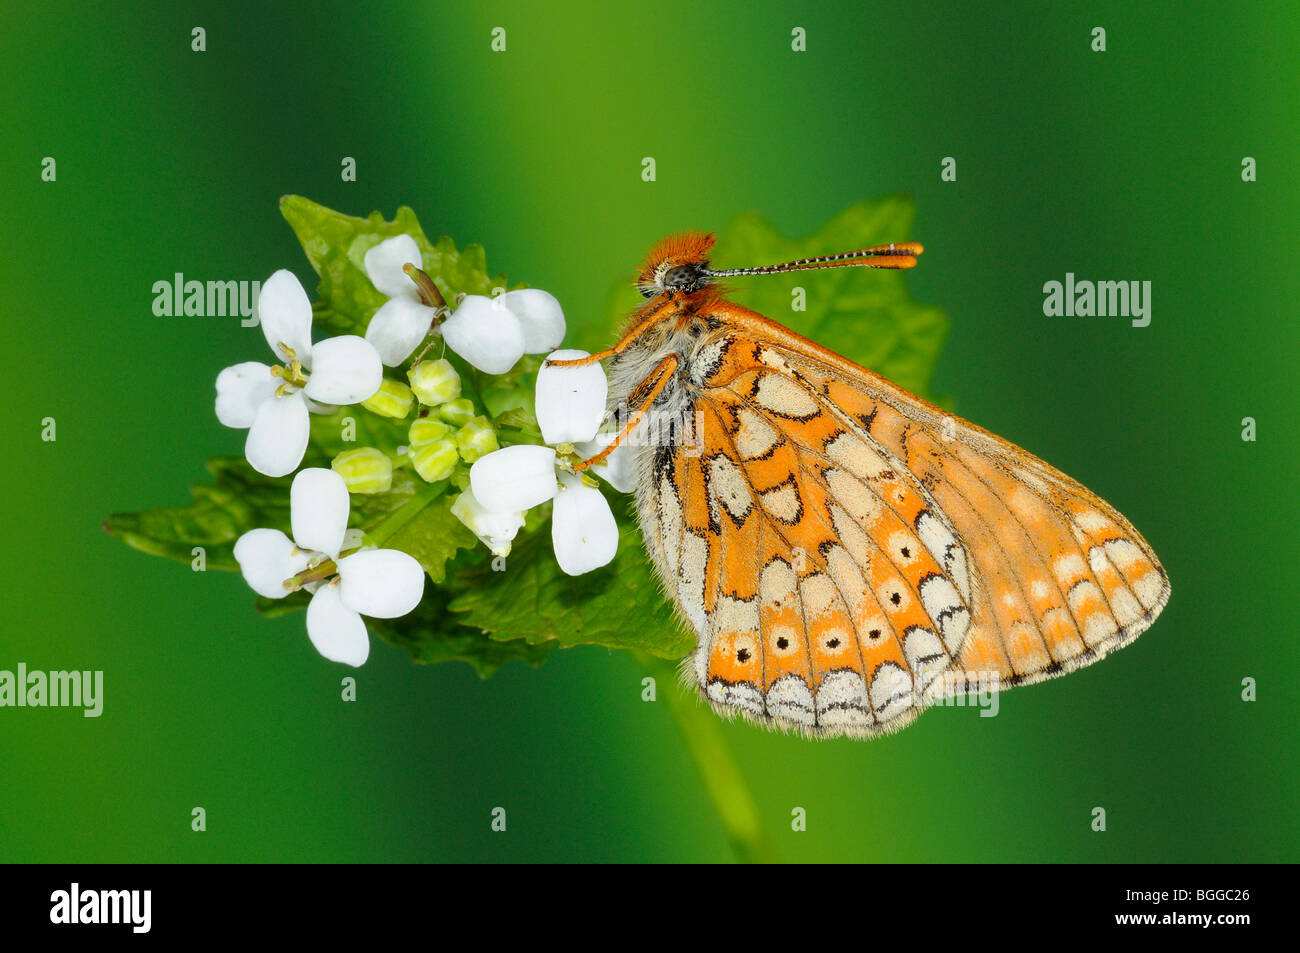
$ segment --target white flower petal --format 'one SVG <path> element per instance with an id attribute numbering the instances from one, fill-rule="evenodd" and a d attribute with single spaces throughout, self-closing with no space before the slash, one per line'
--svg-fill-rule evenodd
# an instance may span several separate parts
<path id="1" fill-rule="evenodd" d="M 288 357 L 279 346 L 282 342 L 293 349 L 296 357 L 305 367 L 311 367 L 311 331 L 312 313 L 310 300 L 297 277 L 287 270 L 282 269 L 277 271 L 262 284 L 257 305 L 261 327 L 268 343 L 278 360 L 287 361 Z"/>
<path id="2" fill-rule="evenodd" d="M 423 594 L 425 575 L 423 568 L 416 559 L 403 551 L 387 549 L 358 552 L 339 560 L 340 594 L 344 606 L 364 615 L 376 618 L 394 618 L 407 614 L 417 606 Z"/>
<path id="3" fill-rule="evenodd" d="M 345 335 L 320 341 L 313 347 L 313 369 L 304 390 L 308 397 L 318 402 L 339 405 L 355 404 L 368 399 L 379 389 L 383 379 L 383 370 L 379 355 L 371 344 L 359 336 Z"/>
<path id="4" fill-rule="evenodd" d="M 336 559 L 343 543 L 350 511 L 350 499 L 346 483 L 340 474 L 331 469 L 308 468 L 299 472 L 294 478 L 290 489 L 291 522 L 294 539 L 299 547 L 324 553 Z"/>
<path id="5" fill-rule="evenodd" d="M 532 445 L 515 445 L 489 453 L 473 463 L 470 470 L 471 489 L 478 502 L 488 510 L 500 512 L 519 512 L 551 499 L 557 491 L 555 471 L 556 453 L 551 447 Z"/>
<path id="6" fill-rule="evenodd" d="M 234 556 L 247 583 L 257 594 L 276 600 L 290 594 L 283 584 L 288 579 L 307 568 L 311 554 L 295 546 L 294 542 L 279 530 L 260 528 L 245 532 L 234 545 Z"/>
<path id="7" fill-rule="evenodd" d="M 377 290 L 390 297 L 417 295 L 415 283 L 403 272 L 403 265 L 410 263 L 419 268 L 423 267 L 422 257 L 417 242 L 409 235 L 403 234 L 385 240 L 367 251 L 364 257 L 364 269 Z"/>
<path id="8" fill-rule="evenodd" d="M 272 477 L 284 476 L 295 470 L 301 462 L 308 444 L 310 427 L 306 401 L 301 391 L 286 396 L 269 398 L 260 405 L 248 433 L 245 446 L 245 456 L 256 471 Z"/>
<path id="9" fill-rule="evenodd" d="M 589 471 L 607 482 L 616 490 L 622 493 L 634 493 L 636 486 L 635 449 L 627 439 L 617 447 L 600 463 L 590 467 Z M 599 433 L 593 440 L 576 445 L 575 449 L 578 455 L 584 459 L 589 459 L 604 450 L 618 435 L 613 432 Z"/>
<path id="10" fill-rule="evenodd" d="M 519 320 L 513 312 L 498 302 L 483 296 L 472 295 L 466 297 L 441 327 L 442 336 L 450 348 L 477 369 L 490 374 L 503 374 L 510 370 L 524 353 L 524 333 Z"/>
<path id="11" fill-rule="evenodd" d="M 512 541 L 525 523 L 525 512 L 491 511 L 482 506 L 470 489 L 460 494 L 450 507 L 450 511 L 485 544 L 494 555 L 504 556 L 509 554 Z"/>
<path id="12" fill-rule="evenodd" d="M 364 542 L 364 531 L 359 528 L 350 528 L 345 532 L 341 550 L 345 552 L 360 549 Z"/>
<path id="13" fill-rule="evenodd" d="M 364 622 L 359 614 L 342 603 L 339 592 L 340 586 L 331 584 L 318 589 L 308 605 L 306 621 L 309 638 L 317 650 L 327 659 L 356 667 L 362 665 L 368 658 L 370 642 Z"/>
<path id="14" fill-rule="evenodd" d="M 272 396 L 281 382 L 280 378 L 271 375 L 269 366 L 259 362 L 249 361 L 225 368 L 220 372 L 216 381 L 216 414 L 220 422 L 227 427 L 246 429 L 251 426 L 257 410 L 261 403 Z"/>
<path id="15" fill-rule="evenodd" d="M 535 390 L 537 419 L 545 442 L 554 445 L 566 442 L 577 443 L 592 440 L 606 412 L 607 382 L 604 371 L 598 362 L 576 367 L 556 367 L 547 360 L 538 371 Z M 589 356 L 588 352 L 577 350 L 560 350 L 552 353 L 551 359 L 570 360 Z"/>
<path id="16" fill-rule="evenodd" d="M 394 297 L 381 306 L 371 318 L 364 337 L 375 349 L 386 366 L 396 366 L 404 362 L 428 335 L 436 311 L 411 298 L 403 297 Z"/>
<path id="17" fill-rule="evenodd" d="M 552 521 L 552 536 L 555 555 L 560 568 L 567 574 L 576 576 L 604 566 L 615 557 L 618 543 L 618 528 L 610 507 L 599 490 L 574 483 L 561 489 L 554 499 Z"/>
<path id="18" fill-rule="evenodd" d="M 524 332 L 525 353 L 536 354 L 547 353 L 561 344 L 565 335 L 566 325 L 562 309 L 557 299 L 545 290 L 528 288 L 506 292 L 501 297 L 501 302 L 519 318 Z"/>

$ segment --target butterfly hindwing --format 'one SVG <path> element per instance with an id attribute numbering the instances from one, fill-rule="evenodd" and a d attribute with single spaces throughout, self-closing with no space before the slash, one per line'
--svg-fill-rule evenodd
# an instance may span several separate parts
<path id="1" fill-rule="evenodd" d="M 1016 446 L 928 404 L 900 388 L 822 349 L 773 342 L 769 346 L 788 360 L 798 377 L 898 458 L 924 484 L 971 553 L 979 591 L 970 644 L 965 647 L 962 660 L 969 672 L 988 662 L 1006 684 L 1033 681 L 1086 664 L 1129 642 L 1148 627 L 1169 596 L 1168 580 L 1148 544 L 1118 512 L 1082 486 Z"/>
<path id="2" fill-rule="evenodd" d="M 972 672 L 981 664 L 998 673 L 1004 684 L 1033 681 L 1084 665 L 1129 642 L 1148 627 L 1169 596 L 1168 580 L 1147 543 L 1119 513 L 1082 486 L 1016 446 L 941 411 L 869 373 L 857 380 L 804 354 L 790 358 L 813 389 L 835 380 L 827 393 L 851 404 L 845 390 L 854 389 L 866 431 L 897 456 L 927 487 L 971 551 L 984 597 L 977 602 L 975 636 L 962 658 Z"/>

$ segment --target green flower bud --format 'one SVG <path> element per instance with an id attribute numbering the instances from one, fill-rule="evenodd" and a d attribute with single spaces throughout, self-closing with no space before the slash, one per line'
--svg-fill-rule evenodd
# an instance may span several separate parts
<path id="1" fill-rule="evenodd" d="M 357 449 L 345 451 L 334 457 L 330 467 L 343 478 L 349 492 L 353 494 L 371 494 L 387 492 L 391 488 L 392 480 L 392 460 L 377 448 L 363 447 Z"/>
<path id="2" fill-rule="evenodd" d="M 485 416 L 476 416 L 467 422 L 456 434 L 456 444 L 462 458 L 468 463 L 472 463 L 486 454 L 499 449 L 496 433 Z"/>
<path id="3" fill-rule="evenodd" d="M 436 420 L 425 418 L 419 418 L 411 424 L 408 433 L 408 441 L 411 447 L 423 446 L 445 438 L 451 434 L 451 427 L 446 423 Z"/>
<path id="4" fill-rule="evenodd" d="M 438 414 L 443 420 L 452 425 L 458 427 L 462 426 L 471 420 L 475 415 L 475 410 L 471 401 L 465 398 L 461 398 L 442 404 L 438 409 Z"/>
<path id="5" fill-rule="evenodd" d="M 461 394 L 461 378 L 450 362 L 444 359 L 433 361 L 422 361 L 407 372 L 412 389 L 420 403 L 429 406 L 436 406 L 458 399 Z"/>
<path id="6" fill-rule="evenodd" d="M 385 379 L 380 388 L 373 396 L 362 403 L 366 409 L 383 416 L 400 419 L 409 415 L 414 403 L 414 394 L 408 386 L 400 381 Z"/>
<path id="7" fill-rule="evenodd" d="M 459 459 L 455 442 L 452 438 L 444 438 L 425 445 L 411 447 L 409 451 L 415 471 L 426 481 L 432 483 L 448 478 L 455 469 Z"/>

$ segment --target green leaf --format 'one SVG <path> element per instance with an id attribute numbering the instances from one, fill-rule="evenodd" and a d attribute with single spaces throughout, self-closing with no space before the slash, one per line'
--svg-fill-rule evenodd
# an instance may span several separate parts
<path id="1" fill-rule="evenodd" d="M 424 268 L 450 305 L 458 294 L 490 295 L 495 288 L 507 288 L 505 276 L 489 276 L 483 247 L 474 243 L 458 251 L 452 239 L 443 236 L 435 244 L 426 237 L 410 207 L 400 207 L 392 221 L 385 221 L 378 211 L 363 219 L 336 212 L 302 197 L 290 195 L 280 199 L 281 212 L 294 231 L 320 281 L 317 302 L 314 306 L 314 323 L 334 333 L 363 334 L 371 316 L 388 299 L 372 285 L 364 269 L 364 253 L 385 239 L 404 233 L 414 238 L 421 251 Z"/>
<path id="2" fill-rule="evenodd" d="M 532 645 L 522 640 L 506 642 L 493 640 L 485 632 L 463 626 L 446 607 L 451 595 L 442 588 L 427 587 L 425 597 L 415 611 L 406 616 L 395 619 L 366 619 L 366 626 L 371 635 L 407 652 L 416 663 L 427 664 L 460 661 L 470 665 L 483 678 L 489 677 L 508 661 L 517 659 L 532 667 L 540 666 L 555 644 Z M 312 595 L 301 590 L 279 601 L 258 597 L 257 610 L 270 619 L 305 609 Z"/>
<path id="3" fill-rule="evenodd" d="M 238 570 L 233 554 L 234 542 L 248 529 L 259 527 L 277 528 L 288 533 L 290 526 L 288 478 L 273 479 L 256 472 L 241 457 L 218 457 L 208 461 L 207 466 L 214 483 L 191 486 L 193 502 L 182 506 L 156 508 L 137 513 L 120 513 L 109 516 L 103 528 L 138 550 L 187 563 L 192 562 L 194 547 L 204 547 L 208 569 Z"/>
<path id="4" fill-rule="evenodd" d="M 495 571 L 490 563 L 461 573 L 466 590 L 450 602 L 451 611 L 462 614 L 461 623 L 483 629 L 497 640 L 523 639 L 535 644 L 553 641 L 564 647 L 586 644 L 639 650 L 664 658 L 681 658 L 694 647 L 694 638 L 678 620 L 650 570 L 627 496 L 614 506 L 620 522 L 619 551 L 611 564 L 599 570 L 576 577 L 565 575 L 554 558 L 548 524 L 539 531 L 520 538 L 505 563 L 505 571 Z"/>
<path id="5" fill-rule="evenodd" d="M 257 612 L 267 618 L 276 618 L 306 609 L 313 595 L 305 590 L 300 590 L 280 599 L 272 599 L 262 596 L 258 596 L 255 604 Z"/>
<path id="6" fill-rule="evenodd" d="M 138 550 L 188 563 L 193 559 L 193 547 L 204 547 L 207 569 L 238 571 L 232 548 L 241 534 L 257 527 L 276 528 L 290 535 L 289 478 L 272 479 L 254 471 L 241 457 L 219 457 L 206 464 L 215 482 L 191 487 L 194 501 L 186 505 L 156 508 L 138 513 L 115 513 L 104 522 L 104 529 Z M 448 510 L 454 496 L 445 492 L 446 484 L 430 485 L 406 468 L 395 469 L 392 487 L 387 493 L 351 496 L 350 525 L 370 533 L 387 522 L 397 520 L 384 535 L 384 545 L 404 550 L 419 561 L 434 582 L 443 582 L 446 564 L 459 550 L 473 548 L 478 541 Z M 270 600 L 278 615 L 294 603 Z"/>
<path id="7" fill-rule="evenodd" d="M 533 645 L 521 639 L 506 642 L 494 640 L 482 631 L 461 625 L 458 617 L 446 609 L 451 594 L 440 588 L 426 588 L 426 596 L 420 607 L 408 616 L 389 620 L 367 619 L 367 626 L 372 635 L 408 652 L 414 661 L 425 665 L 459 660 L 470 665 L 483 678 L 489 677 L 508 661 L 517 659 L 532 667 L 541 666 L 555 643 Z"/>
<path id="8" fill-rule="evenodd" d="M 363 501 L 364 522 L 360 523 L 373 543 L 407 552 L 418 560 L 435 583 L 442 583 L 446 577 L 446 564 L 460 549 L 473 549 L 478 539 L 449 511 L 455 495 L 446 480 L 430 485 L 407 469 L 397 469 L 393 475 L 393 484 L 389 492 L 366 497 L 352 496 L 355 511 L 358 501 Z"/>
<path id="9" fill-rule="evenodd" d="M 729 298 L 774 320 L 922 396 L 928 396 L 930 381 L 947 329 L 947 317 L 938 309 L 919 305 L 907 295 L 905 272 L 859 268 L 843 268 L 728 279 Z M 913 203 L 903 196 L 855 203 L 808 237 L 797 239 L 784 238 L 769 221 L 752 212 L 734 218 L 719 234 L 711 262 L 719 269 L 757 266 L 841 252 L 909 239 L 914 215 Z M 643 301 L 624 277 L 610 292 L 610 329 L 619 327 L 629 311 Z M 806 311 L 792 310 L 794 288 L 804 288 Z"/>

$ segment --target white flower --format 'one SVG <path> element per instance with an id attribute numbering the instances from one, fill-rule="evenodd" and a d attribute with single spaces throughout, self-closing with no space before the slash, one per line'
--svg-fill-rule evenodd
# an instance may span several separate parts
<path id="1" fill-rule="evenodd" d="M 607 565 L 616 555 L 618 543 L 618 526 L 608 503 L 598 489 L 585 485 L 578 476 L 565 472 L 560 472 L 561 489 L 554 498 L 552 517 L 552 543 L 557 562 L 565 573 L 576 576 Z"/>
<path id="2" fill-rule="evenodd" d="M 524 354 L 542 354 L 550 352 L 562 343 L 566 329 L 565 319 L 560 304 L 554 296 L 540 289 L 527 288 L 506 292 L 495 299 L 516 315 L 522 325 L 524 336 Z"/>
<path id="3" fill-rule="evenodd" d="M 525 353 L 525 338 L 523 326 L 514 312 L 503 305 L 501 296 L 495 299 L 477 295 L 467 295 L 441 326 L 441 334 L 448 347 L 477 369 L 489 374 L 499 375 L 508 372 Z"/>
<path id="4" fill-rule="evenodd" d="M 377 350 L 384 364 L 391 367 L 402 364 L 429 334 L 437 309 L 423 303 L 413 280 L 403 270 L 406 263 L 422 269 L 422 258 L 418 245 L 411 236 L 403 234 L 386 240 L 368 250 L 364 257 L 364 268 L 373 285 L 390 299 L 372 315 L 365 337 Z"/>
<path id="5" fill-rule="evenodd" d="M 370 398 L 381 387 L 383 371 L 377 351 L 363 339 L 349 334 L 311 343 L 311 303 L 297 278 L 286 270 L 279 270 L 263 284 L 258 304 L 261 327 L 274 355 L 286 364 L 273 366 L 250 360 L 221 370 L 216 382 L 216 414 L 223 425 L 249 431 L 244 452 L 253 468 L 273 478 L 289 474 L 300 464 L 309 440 L 309 409 L 320 410 L 320 405 L 355 404 Z"/>
<path id="6" fill-rule="evenodd" d="M 636 490 L 635 461 L 633 448 L 629 443 L 625 442 L 614 448 L 600 463 L 591 466 L 590 471 L 603 479 L 620 493 L 632 493 Z M 583 459 L 588 459 L 598 454 L 611 444 L 617 435 L 615 432 L 601 432 L 594 439 L 575 444 L 576 455 Z"/>
<path id="7" fill-rule="evenodd" d="M 522 511 L 489 511 L 480 504 L 471 490 L 466 490 L 459 495 L 450 508 L 450 512 L 472 531 L 488 548 L 495 556 L 507 556 L 511 549 L 511 542 L 524 524 L 524 515 Z"/>
<path id="8" fill-rule="evenodd" d="M 487 454 L 472 465 L 470 472 L 472 502 L 464 505 L 473 518 L 456 514 L 500 556 L 523 522 L 523 511 L 552 499 L 552 540 L 557 561 L 564 572 L 576 576 L 608 564 L 617 552 L 618 526 L 603 494 L 563 463 L 554 446 L 515 445 Z M 545 363 L 539 371 L 536 389 L 537 417 L 547 443 L 562 445 L 594 441 L 605 412 L 607 389 L 605 374 L 598 363 L 575 368 L 554 367 Z M 556 351 L 553 358 L 564 360 L 586 357 L 586 351 Z M 494 536 L 486 530 L 488 519 L 501 519 Z"/>
<path id="9" fill-rule="evenodd" d="M 616 438 L 616 431 L 593 433 L 593 426 L 599 426 L 604 417 L 607 394 L 607 384 L 602 368 L 597 364 L 574 367 L 553 367 L 548 362 L 539 369 L 535 394 L 536 411 L 544 441 L 551 445 L 572 441 L 578 458 L 588 459 L 603 451 Z M 634 462 L 632 447 L 625 441 L 608 454 L 603 461 L 589 468 L 621 493 L 630 493 L 635 489 Z M 587 356 L 587 351 L 561 350 L 553 353 L 550 359 L 567 360 Z"/>
<path id="10" fill-rule="evenodd" d="M 481 372 L 504 375 L 525 353 L 544 354 L 559 346 L 565 333 L 565 320 L 559 302 L 547 292 L 537 289 L 520 289 L 495 296 L 467 295 L 439 327 L 447 346 Z M 423 303 L 413 280 L 403 271 L 407 263 L 422 268 L 422 257 L 414 237 L 399 234 L 368 250 L 364 257 L 364 267 L 375 288 L 390 298 L 372 317 L 365 336 L 377 349 L 387 367 L 403 364 L 429 333 L 438 310 Z"/>
<path id="11" fill-rule="evenodd" d="M 292 540 L 277 529 L 254 529 L 240 536 L 233 551 L 245 580 L 259 595 L 279 599 L 301 587 L 313 593 L 306 620 L 309 638 L 323 657 L 355 666 L 365 663 L 369 652 L 369 639 L 362 616 L 393 618 L 407 614 L 421 601 L 424 587 L 424 572 L 418 561 L 403 551 L 383 549 L 360 549 L 360 531 L 347 529 L 350 505 L 345 480 L 332 470 L 308 467 L 295 476 L 290 492 Z"/>
<path id="12" fill-rule="evenodd" d="M 555 367 L 548 360 L 538 371 L 535 389 L 536 412 L 543 439 L 547 444 L 576 443 L 593 439 L 606 413 L 607 381 L 602 367 L 598 362 L 572 367 Z M 551 355 L 552 360 L 571 360 L 587 357 L 588 352 L 576 350 L 558 350 Z"/>

